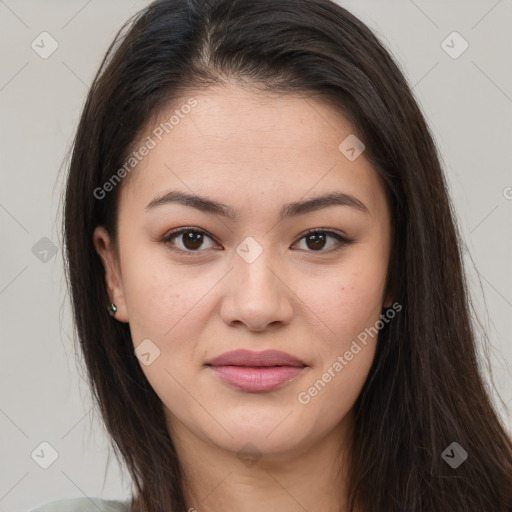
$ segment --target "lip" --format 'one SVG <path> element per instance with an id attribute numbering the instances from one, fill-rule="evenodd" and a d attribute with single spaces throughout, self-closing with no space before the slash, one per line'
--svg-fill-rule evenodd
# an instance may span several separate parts
<path id="1" fill-rule="evenodd" d="M 304 362 L 289 354 L 275 350 L 270 350 L 259 352 L 255 352 L 247 350 L 237 350 L 222 354 L 205 364 L 226 383 L 233 387 L 246 392 L 264 392 L 276 389 L 290 382 L 296 377 L 307 367 Z"/>
<path id="2" fill-rule="evenodd" d="M 243 366 L 256 367 L 283 366 L 302 367 L 306 366 L 304 362 L 297 358 L 287 353 L 276 350 L 267 350 L 258 352 L 242 349 L 224 353 L 205 364 L 212 366 Z"/>

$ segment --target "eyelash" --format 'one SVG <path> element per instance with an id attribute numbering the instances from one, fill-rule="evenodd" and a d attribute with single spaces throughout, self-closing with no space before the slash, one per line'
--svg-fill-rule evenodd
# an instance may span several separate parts
<path id="1" fill-rule="evenodd" d="M 327 229 L 315 228 L 307 231 L 297 240 L 296 244 L 308 236 L 314 234 L 325 234 L 331 236 L 336 239 L 338 243 L 335 248 L 326 251 L 322 250 L 317 251 L 307 250 L 305 252 L 322 254 L 335 252 L 354 242 L 336 232 Z M 160 241 L 172 250 L 187 254 L 191 254 L 203 252 L 205 251 L 200 249 L 193 251 L 180 249 L 174 246 L 170 247 L 168 245 L 173 239 L 177 238 L 184 233 L 190 232 L 202 234 L 209 238 L 216 243 L 217 243 L 207 232 L 199 228 L 191 227 L 182 227 L 171 232 L 164 236 Z"/>

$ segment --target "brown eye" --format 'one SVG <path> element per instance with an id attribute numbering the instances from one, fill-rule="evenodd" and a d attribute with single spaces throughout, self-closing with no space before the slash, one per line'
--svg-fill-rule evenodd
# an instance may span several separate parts
<path id="1" fill-rule="evenodd" d="M 329 239 L 333 239 L 337 242 L 331 245 L 331 249 L 335 250 L 351 243 L 351 241 L 335 232 L 317 229 L 310 231 L 299 240 L 300 241 L 304 240 L 308 252 L 330 252 L 330 249 L 323 250 L 328 244 Z"/>
<path id="2" fill-rule="evenodd" d="M 203 245 L 207 239 L 213 241 L 204 231 L 191 228 L 180 228 L 166 236 L 162 241 L 166 243 L 170 243 L 177 249 L 186 252 L 200 252 L 200 249 L 205 247 Z M 206 247 L 206 249 L 213 247 L 211 245 L 210 247 Z"/>
<path id="3" fill-rule="evenodd" d="M 193 232 L 189 231 L 180 235 L 184 238 L 182 240 L 185 247 L 190 250 L 196 250 L 200 248 L 203 242 L 204 235 L 201 233 Z"/>
<path id="4" fill-rule="evenodd" d="M 319 250 L 323 249 L 326 243 L 326 235 L 322 233 L 314 233 L 305 237 L 306 241 L 306 244 L 310 249 L 315 250 Z"/>
<path id="5" fill-rule="evenodd" d="M 184 227 L 176 230 L 165 236 L 161 241 L 166 244 L 170 244 L 171 249 L 186 253 L 202 252 L 202 250 L 216 247 L 215 242 L 206 232 L 200 229 L 189 227 Z M 326 253 L 340 249 L 352 242 L 352 241 L 333 231 L 316 229 L 308 232 L 300 238 L 299 242 L 304 240 L 306 247 L 305 252 L 313 252 Z M 210 245 L 204 245 L 210 240 Z"/>

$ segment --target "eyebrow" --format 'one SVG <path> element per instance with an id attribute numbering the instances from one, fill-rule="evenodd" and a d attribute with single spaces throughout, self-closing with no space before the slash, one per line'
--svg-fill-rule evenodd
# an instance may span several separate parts
<path id="1" fill-rule="evenodd" d="M 333 192 L 310 199 L 291 203 L 285 205 L 281 208 L 279 216 L 280 220 L 291 217 L 305 214 L 329 207 L 334 206 L 347 206 L 355 209 L 367 215 L 370 215 L 368 208 L 358 199 L 352 195 L 341 192 Z M 150 210 L 159 206 L 167 204 L 175 203 L 194 208 L 206 213 L 215 215 L 225 217 L 234 221 L 237 216 L 237 211 L 230 206 L 206 197 L 177 191 L 171 191 L 160 197 L 156 197 L 146 206 L 146 210 Z"/>

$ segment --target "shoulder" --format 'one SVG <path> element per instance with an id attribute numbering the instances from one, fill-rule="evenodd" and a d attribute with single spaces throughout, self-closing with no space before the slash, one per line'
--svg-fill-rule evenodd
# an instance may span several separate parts
<path id="1" fill-rule="evenodd" d="M 123 501 L 102 499 L 98 498 L 81 497 L 78 498 L 58 500 L 47 503 L 31 511 L 32 512 L 129 512 L 130 499 Z"/>

